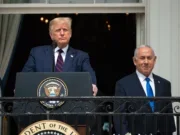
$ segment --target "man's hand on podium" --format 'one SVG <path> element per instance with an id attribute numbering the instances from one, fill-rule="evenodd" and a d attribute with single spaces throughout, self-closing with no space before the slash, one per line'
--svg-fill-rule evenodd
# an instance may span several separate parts
<path id="1" fill-rule="evenodd" d="M 98 89 L 96 85 L 94 84 L 92 84 L 93 94 L 93 96 L 96 96 L 98 91 Z"/>

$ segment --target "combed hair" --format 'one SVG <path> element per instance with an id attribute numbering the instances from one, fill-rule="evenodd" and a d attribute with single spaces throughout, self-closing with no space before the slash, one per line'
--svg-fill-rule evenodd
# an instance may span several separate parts
<path id="1" fill-rule="evenodd" d="M 148 48 L 152 49 L 152 50 L 155 57 L 155 53 L 152 47 L 148 45 L 141 45 L 135 49 L 134 53 L 134 57 L 136 57 L 139 49 L 144 47 L 148 47 Z"/>
<path id="2" fill-rule="evenodd" d="M 49 26 L 49 33 L 52 29 L 52 27 L 55 22 L 67 22 L 69 26 L 69 27 L 71 30 L 72 20 L 70 17 L 56 17 L 58 18 L 54 18 L 54 19 L 50 21 Z"/>

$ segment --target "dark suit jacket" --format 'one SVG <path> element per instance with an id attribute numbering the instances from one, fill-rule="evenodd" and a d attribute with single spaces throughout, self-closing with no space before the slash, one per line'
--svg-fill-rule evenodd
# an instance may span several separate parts
<path id="1" fill-rule="evenodd" d="M 114 121 L 116 133 L 120 133 L 121 131 L 121 135 L 123 135 L 128 132 L 132 132 L 133 128 L 135 132 L 136 133 L 144 134 L 147 133 L 155 133 L 158 131 L 171 133 L 175 131 L 175 127 L 174 120 L 172 116 L 166 118 L 165 116 L 147 116 L 145 120 L 145 116 L 134 116 L 136 117 L 129 116 L 123 117 L 125 116 L 121 117 L 122 122 L 120 125 L 120 117 L 114 117 Z M 130 74 L 132 75 L 127 76 L 120 80 L 116 82 L 115 96 L 146 96 L 146 95 L 140 82 L 136 73 Z M 155 96 L 158 97 L 170 97 L 171 95 L 171 86 L 170 82 L 158 76 L 153 74 L 153 76 L 155 84 Z M 129 102 L 121 106 L 119 110 L 117 111 L 128 113 L 139 110 L 140 113 L 150 113 L 152 112 L 150 107 L 148 103 L 148 101 L 136 101 L 134 102 Z M 171 102 L 163 101 L 157 101 L 159 102 L 155 102 L 155 112 L 161 111 L 164 113 L 172 113 L 172 107 L 170 103 L 170 107 L 163 110 L 163 108 L 168 104 Z M 114 109 L 117 109 L 117 105 L 114 105 Z M 139 108 L 142 107 L 141 109 Z M 122 126 L 121 128 L 119 127 Z"/>
<path id="2" fill-rule="evenodd" d="M 54 64 L 54 58 L 53 47 L 50 45 L 45 45 L 47 46 L 42 46 L 33 48 L 30 53 L 28 60 L 25 65 L 22 71 L 23 72 L 53 72 Z M 96 79 L 95 74 L 90 64 L 88 54 L 82 51 L 75 49 L 74 49 L 71 47 L 69 47 L 67 52 L 65 62 L 63 66 L 63 72 L 89 72 L 91 76 L 93 85 L 94 84 L 96 84 Z"/>

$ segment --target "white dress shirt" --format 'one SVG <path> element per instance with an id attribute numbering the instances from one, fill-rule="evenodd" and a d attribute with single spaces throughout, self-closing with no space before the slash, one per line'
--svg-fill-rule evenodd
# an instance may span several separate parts
<path id="1" fill-rule="evenodd" d="M 146 95 L 147 97 L 146 83 L 147 83 L 145 79 L 146 79 L 146 77 L 138 71 L 136 69 L 136 73 L 138 77 L 143 88 Z M 150 79 L 150 82 L 149 82 L 153 91 L 153 95 L 155 96 L 155 86 L 153 77 L 152 73 L 151 73 L 148 78 Z"/>
<path id="2" fill-rule="evenodd" d="M 69 45 L 68 45 L 64 48 L 62 48 L 63 52 L 62 51 L 61 55 L 64 63 L 65 61 L 65 60 L 67 52 Z M 54 57 L 55 63 L 56 66 L 57 59 L 59 54 L 58 50 L 60 49 L 62 49 L 57 46 L 54 50 L 54 55 L 55 59 Z"/>

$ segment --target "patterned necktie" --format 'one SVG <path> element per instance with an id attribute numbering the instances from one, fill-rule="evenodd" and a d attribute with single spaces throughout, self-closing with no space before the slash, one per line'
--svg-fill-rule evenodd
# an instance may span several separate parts
<path id="1" fill-rule="evenodd" d="M 56 64 L 55 69 L 56 72 L 62 72 L 63 68 L 63 64 L 64 64 L 61 54 L 63 51 L 64 50 L 59 49 L 58 51 L 59 53 Z"/>
<path id="2" fill-rule="evenodd" d="M 147 83 L 146 84 L 147 96 L 150 97 L 154 97 L 152 89 L 150 84 L 150 80 L 151 79 L 147 78 L 145 79 Z M 154 113 L 154 101 L 150 101 L 149 103 L 152 110 Z"/>

